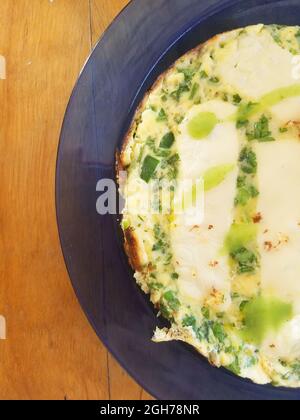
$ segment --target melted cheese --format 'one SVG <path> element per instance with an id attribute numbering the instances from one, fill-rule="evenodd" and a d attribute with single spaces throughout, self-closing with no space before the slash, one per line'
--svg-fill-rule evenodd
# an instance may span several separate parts
<path id="1" fill-rule="evenodd" d="M 299 325 L 300 305 L 300 281 L 295 280 L 300 278 L 300 196 L 299 191 L 300 169 L 300 143 L 293 140 L 280 141 L 268 144 L 257 144 L 256 148 L 259 168 L 259 186 L 260 194 L 258 202 L 258 208 L 263 217 L 260 229 L 259 241 L 261 257 L 261 276 L 263 293 L 277 296 L 285 301 L 293 303 L 295 317 L 276 334 L 268 337 L 264 345 L 269 354 L 278 357 L 284 357 L 293 354 L 300 358 L 300 329 Z"/>
<path id="2" fill-rule="evenodd" d="M 236 185 L 237 170 L 233 170 L 219 186 L 205 193 L 204 208 L 204 221 L 198 226 L 185 225 L 181 216 L 177 216 L 175 220 L 175 227 L 172 232 L 171 239 L 173 246 L 174 258 L 178 264 L 177 270 L 180 275 L 179 286 L 181 293 L 188 300 L 204 301 L 214 289 L 224 294 L 225 298 L 224 302 L 217 304 L 219 310 L 226 310 L 230 304 L 230 279 L 227 257 L 221 255 L 221 250 L 224 239 L 232 223 L 234 200 Z M 209 168 L 222 164 L 231 164 L 237 161 L 239 149 L 238 135 L 234 123 L 227 122 L 218 124 L 210 135 L 206 138 L 198 141 L 191 138 L 188 134 L 187 126 L 190 120 L 199 112 L 214 112 L 220 120 L 223 120 L 234 112 L 235 108 L 231 105 L 220 101 L 213 101 L 194 108 L 187 116 L 181 127 L 181 134 L 177 141 L 178 152 L 181 158 L 180 173 L 180 179 L 198 179 Z"/>
<path id="3" fill-rule="evenodd" d="M 295 80 L 293 76 L 293 55 L 288 51 L 282 48 L 274 42 L 270 34 L 265 31 L 264 32 L 248 34 L 231 41 L 222 54 L 223 58 L 218 65 L 218 69 L 224 82 L 229 84 L 235 88 L 240 94 L 245 95 L 252 99 L 257 100 L 264 95 L 276 89 L 294 84 Z"/>
<path id="4" fill-rule="evenodd" d="M 285 300 L 295 302 L 296 310 L 300 312 L 300 282 L 294 280 L 300 276 L 300 196 L 299 191 L 300 169 L 300 143 L 293 140 L 278 142 L 265 144 L 261 143 L 256 145 L 256 149 L 259 169 L 258 175 L 260 195 L 258 201 L 258 210 L 262 216 L 259 239 L 261 258 L 261 273 L 263 290 L 275 294 Z"/>

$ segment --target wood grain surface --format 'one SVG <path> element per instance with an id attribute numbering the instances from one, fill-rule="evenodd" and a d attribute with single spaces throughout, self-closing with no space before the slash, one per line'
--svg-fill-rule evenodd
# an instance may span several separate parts
<path id="1" fill-rule="evenodd" d="M 54 187 L 56 155 L 61 125 L 68 99 L 79 72 L 93 46 L 107 26 L 129 0 L 0 0 L 0 54 L 6 58 L 7 74 L 5 80 L 0 80 L 0 301 L 0 314 L 5 317 L 7 325 L 7 340 L 0 340 L 0 399 L 151 399 L 117 364 L 99 341 L 83 314 L 72 290 L 64 264 L 58 238 L 55 214 Z"/>

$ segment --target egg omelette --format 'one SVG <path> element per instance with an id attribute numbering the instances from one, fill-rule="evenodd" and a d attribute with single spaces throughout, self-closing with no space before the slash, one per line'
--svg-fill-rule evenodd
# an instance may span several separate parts
<path id="1" fill-rule="evenodd" d="M 118 159 L 118 169 L 120 176 L 120 188 L 126 202 L 122 222 L 125 240 L 125 248 L 134 271 L 136 280 L 144 292 L 150 294 L 151 300 L 161 315 L 170 321 L 170 328 L 155 330 L 153 341 L 157 342 L 180 340 L 193 346 L 216 367 L 223 366 L 235 374 L 259 384 L 271 383 L 276 386 L 300 387 L 300 65 L 300 28 L 260 24 L 219 35 L 184 55 L 157 80 L 138 108 Z M 185 209 L 195 209 L 197 217 L 186 220 L 186 214 L 176 211 L 176 203 L 183 201 Z M 192 200 L 184 200 L 181 186 L 188 179 L 191 183 Z M 201 187 L 200 200 L 195 199 L 196 179 Z M 200 207 L 204 209 L 202 219 L 196 211 Z M 149 184 L 153 186 L 149 201 Z M 167 211 L 162 211 L 167 198 Z"/>

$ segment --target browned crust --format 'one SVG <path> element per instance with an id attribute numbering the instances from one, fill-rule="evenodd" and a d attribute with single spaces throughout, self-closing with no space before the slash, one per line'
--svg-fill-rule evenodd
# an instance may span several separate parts
<path id="1" fill-rule="evenodd" d="M 142 270 L 143 265 L 140 258 L 139 251 L 138 242 L 136 237 L 132 228 L 129 228 L 124 231 L 125 243 L 124 247 L 129 260 L 129 262 L 132 268 L 136 271 L 141 272 Z"/>
<path id="2" fill-rule="evenodd" d="M 125 169 L 125 168 L 122 162 L 121 157 L 119 150 L 117 150 L 115 156 L 115 167 L 117 184 L 118 184 L 121 189 L 123 187 L 122 182 L 122 178 L 120 175 Z"/>

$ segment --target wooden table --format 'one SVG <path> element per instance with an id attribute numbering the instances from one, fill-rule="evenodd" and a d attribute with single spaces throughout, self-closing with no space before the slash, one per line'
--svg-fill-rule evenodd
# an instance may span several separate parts
<path id="1" fill-rule="evenodd" d="M 0 0 L 0 54 L 6 58 L 7 66 L 6 80 L 0 80 L 0 257 L 0 312 L 7 320 L 7 340 L 0 342 L 0 399 L 149 399 L 150 397 L 124 373 L 99 341 L 83 314 L 72 290 L 64 264 L 59 243 L 55 215 L 54 188 L 56 155 L 61 125 L 68 99 L 79 72 L 97 39 L 119 11 L 127 4 L 128 0 Z"/>

